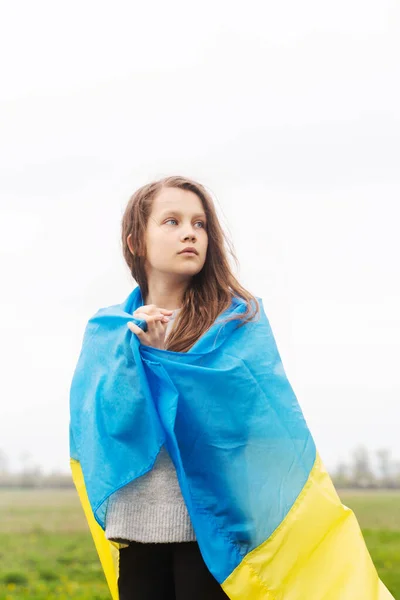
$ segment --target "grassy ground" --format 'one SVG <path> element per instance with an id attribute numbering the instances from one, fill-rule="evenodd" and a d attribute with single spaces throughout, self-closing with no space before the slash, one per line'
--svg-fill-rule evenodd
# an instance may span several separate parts
<path id="1" fill-rule="evenodd" d="M 361 527 L 368 548 L 376 568 L 380 577 L 396 599 L 400 599 L 400 491 L 382 492 L 339 492 L 342 502 L 353 510 Z"/>
<path id="2" fill-rule="evenodd" d="M 0 491 L 0 600 L 18 600 L 22 599 L 43 600 L 57 599 L 62 600 L 109 600 L 110 598 L 98 557 L 95 549 L 75 490 L 39 491 L 32 491 Z"/>
<path id="3" fill-rule="evenodd" d="M 0 491 L 0 600 L 53 600 L 110 600 L 109 594 L 95 549 L 75 491 L 71 490 L 49 491 Z M 395 597 L 400 599 L 400 492 L 372 492 L 358 493 L 340 492 L 341 501 L 354 510 L 361 526 L 369 550 L 381 578 Z"/>

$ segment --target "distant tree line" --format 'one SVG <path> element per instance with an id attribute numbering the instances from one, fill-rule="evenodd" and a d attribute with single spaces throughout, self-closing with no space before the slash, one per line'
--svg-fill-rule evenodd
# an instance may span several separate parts
<path id="1" fill-rule="evenodd" d="M 74 487 L 71 474 L 60 471 L 54 471 L 50 473 L 44 473 L 41 467 L 34 463 L 30 454 L 25 452 L 20 455 L 19 460 L 20 468 L 11 470 L 9 466 L 8 456 L 0 448 L 0 488 L 69 488 Z"/>
<path id="2" fill-rule="evenodd" d="M 339 462 L 335 468 L 328 471 L 337 489 L 355 488 L 366 489 L 400 489 L 400 461 L 393 458 L 389 449 L 379 449 L 372 453 L 365 446 L 359 446 L 353 450 L 348 462 Z M 56 471 L 50 473 L 44 473 L 40 466 L 33 463 L 30 455 L 25 453 L 20 456 L 20 469 L 10 471 L 6 454 L 0 450 L 0 488 L 73 488 L 72 476 L 68 473 Z"/>
<path id="3" fill-rule="evenodd" d="M 390 450 L 384 448 L 377 450 L 373 453 L 369 452 L 367 448 L 363 446 L 359 446 L 353 451 L 349 462 L 340 462 L 330 474 L 334 483 L 337 488 L 400 489 L 400 461 L 393 458 Z"/>

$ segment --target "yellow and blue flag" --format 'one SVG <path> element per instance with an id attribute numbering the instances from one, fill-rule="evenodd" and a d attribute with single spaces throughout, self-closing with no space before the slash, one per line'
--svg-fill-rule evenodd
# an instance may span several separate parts
<path id="1" fill-rule="evenodd" d="M 204 561 L 231 600 L 389 600 L 393 597 L 379 578 L 370 556 L 354 513 L 341 502 L 320 457 L 295 395 L 286 375 L 261 298 L 256 297 L 260 307 L 259 317 L 239 328 L 240 320 L 227 320 L 246 312 L 246 303 L 234 296 L 231 305 L 186 353 L 163 350 L 143 345 L 127 326 L 135 310 L 144 304 L 138 285 L 123 303 L 100 309 L 88 322 L 70 390 L 70 445 L 72 473 L 110 589 L 113 600 L 118 600 L 118 558 L 120 545 L 105 539 L 105 525 L 108 499 L 117 490 L 151 470 L 161 446 L 165 444 L 175 466 L 180 486 Z"/>

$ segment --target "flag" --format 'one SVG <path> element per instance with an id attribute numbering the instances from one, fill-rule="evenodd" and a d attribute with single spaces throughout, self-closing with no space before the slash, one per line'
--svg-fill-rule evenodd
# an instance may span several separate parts
<path id="1" fill-rule="evenodd" d="M 260 315 L 243 326 L 231 318 L 245 313 L 246 305 L 242 299 L 233 296 L 231 304 L 186 353 L 163 350 L 144 345 L 127 327 L 134 311 L 144 303 L 138 285 L 122 303 L 101 309 L 88 321 L 70 392 L 70 453 L 73 478 L 114 600 L 118 600 L 118 560 L 120 544 L 106 540 L 105 529 L 108 498 L 117 490 L 150 470 L 163 444 L 171 456 L 204 562 L 229 597 L 233 600 L 389 600 L 393 597 L 378 576 L 354 512 L 342 503 L 327 472 L 285 371 L 261 298 L 256 297 L 260 307 Z"/>

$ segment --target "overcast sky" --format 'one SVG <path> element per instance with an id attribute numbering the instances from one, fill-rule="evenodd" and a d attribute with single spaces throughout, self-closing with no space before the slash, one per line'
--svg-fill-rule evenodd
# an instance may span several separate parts
<path id="1" fill-rule="evenodd" d="M 120 220 L 129 197 L 140 186 L 159 177 L 178 174 L 198 179 L 212 191 L 222 223 L 233 241 L 240 263 L 239 279 L 253 294 L 262 297 L 286 371 L 325 464 L 331 468 L 361 443 L 374 451 L 385 446 L 399 459 L 400 370 L 400 203 L 400 4 L 395 0 L 362 0 L 258 2 L 186 2 L 80 2 L 61 3 L 47 1 L 2 3 L 0 21 L 0 141 L 1 363 L 0 448 L 9 455 L 11 467 L 20 468 L 24 452 L 47 470 L 68 470 L 69 389 L 87 320 L 99 308 L 123 301 L 135 285 L 121 255 Z"/>

